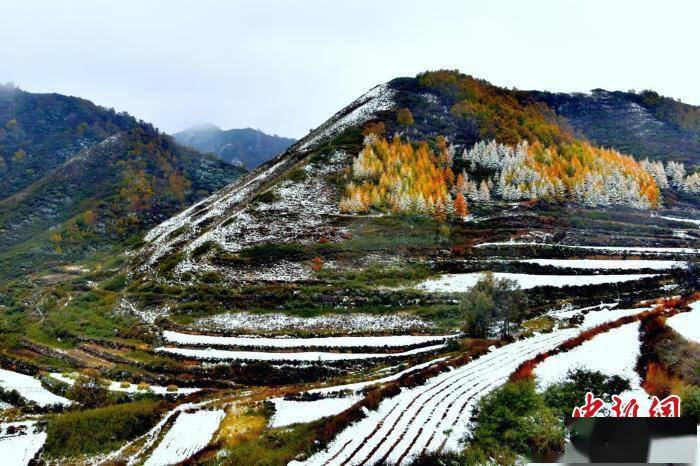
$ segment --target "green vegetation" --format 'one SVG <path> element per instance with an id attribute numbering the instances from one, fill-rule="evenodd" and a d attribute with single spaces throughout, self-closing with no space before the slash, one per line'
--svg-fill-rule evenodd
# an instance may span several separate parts
<path id="1" fill-rule="evenodd" d="M 591 392 L 608 403 L 612 402 L 612 395 L 617 395 L 629 389 L 630 387 L 629 381 L 619 376 L 606 376 L 596 371 L 577 368 L 569 371 L 564 380 L 549 386 L 544 393 L 545 401 L 562 419 L 570 415 L 575 407 L 582 404 L 583 395 L 587 392 Z"/>
<path id="2" fill-rule="evenodd" d="M 0 178 L 0 200 L 18 192 L 60 165 L 71 155 L 78 152 L 81 148 L 98 142 L 114 134 L 133 129 L 138 125 L 138 121 L 126 113 L 117 113 L 112 109 L 103 108 L 83 99 L 55 94 L 34 94 L 15 89 L 9 91 L 0 89 L 0 161 L 0 172 L 4 173 Z"/>
<path id="3" fill-rule="evenodd" d="M 696 423 L 700 423 L 700 387 L 696 386 L 687 385 L 680 392 L 682 411 L 681 415 L 693 418 Z"/>
<path id="4" fill-rule="evenodd" d="M 278 466 L 285 466 L 301 454 L 310 455 L 314 450 L 314 441 L 317 435 L 316 430 L 316 422 L 307 424 L 299 424 L 286 428 L 267 429 L 254 439 L 240 442 L 223 450 L 227 453 L 223 458 L 204 462 L 208 465 L 245 466 L 255 465 Z"/>
<path id="5" fill-rule="evenodd" d="M 136 402 L 82 411 L 70 412 L 59 415 L 50 415 L 46 429 L 47 437 L 43 452 L 48 456 L 56 458 L 98 454 L 116 449 L 123 443 L 147 432 L 151 427 L 157 423 L 165 407 L 163 402 L 145 400 Z"/>
<path id="6" fill-rule="evenodd" d="M 700 107 L 688 105 L 668 97 L 662 96 L 654 91 L 646 90 L 638 94 L 642 104 L 653 112 L 658 119 L 670 122 L 685 130 L 692 131 L 700 131 Z"/>
<path id="7" fill-rule="evenodd" d="M 486 464 L 491 457 L 500 464 L 514 464 L 519 454 L 536 460 L 552 453 L 562 453 L 564 448 L 565 430 L 563 423 L 557 416 L 554 410 L 547 406 L 544 397 L 538 394 L 532 380 L 507 383 L 482 399 L 475 408 L 473 416 L 474 428 L 467 440 L 468 444 L 465 454 L 469 464 Z"/>
<path id="8" fill-rule="evenodd" d="M 487 274 L 471 288 L 467 292 L 463 298 L 460 307 L 464 320 L 462 328 L 465 333 L 474 337 L 485 338 L 494 330 L 494 326 L 499 326 L 499 332 L 501 336 L 510 335 L 515 326 L 521 322 L 526 308 L 526 295 L 514 280 L 494 278 L 493 274 Z"/>

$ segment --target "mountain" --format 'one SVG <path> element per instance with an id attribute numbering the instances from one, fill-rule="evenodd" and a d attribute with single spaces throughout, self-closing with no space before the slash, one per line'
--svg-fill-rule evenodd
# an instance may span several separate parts
<path id="1" fill-rule="evenodd" d="M 118 114 L 81 99 L 54 94 L 32 94 L 16 89 L 5 89 L 0 92 L 0 115 L 5 127 L 0 132 L 2 152 L 14 156 L 0 158 L 4 170 L 0 186 L 0 252 L 0 262 L 5 265 L 3 272 L 18 271 L 17 266 L 28 270 L 48 259 L 74 259 L 96 249 L 120 243 L 176 213 L 184 207 L 224 186 L 242 174 L 244 170 L 180 145 L 153 127 L 126 114 Z"/>
<path id="2" fill-rule="evenodd" d="M 133 129 L 139 125 L 137 120 L 125 113 L 117 113 L 112 109 L 103 108 L 83 99 L 56 94 L 36 94 L 27 92 L 10 85 L 0 86 L 0 199 L 11 195 L 28 186 L 66 161 L 75 154 L 115 134 Z"/>
<path id="3" fill-rule="evenodd" d="M 182 144 L 196 149 L 203 152 L 213 153 L 230 163 L 243 166 L 249 169 L 255 168 L 276 155 L 282 152 L 295 142 L 295 139 L 266 134 L 259 130 L 250 128 L 223 130 L 213 125 L 198 125 L 174 134 L 175 139 Z"/>
<path id="4" fill-rule="evenodd" d="M 453 71 L 426 72 L 415 78 L 399 78 L 371 90 L 274 159 L 210 197 L 148 232 L 143 253 L 139 255 L 141 269 L 170 270 L 177 265 L 177 273 L 199 278 L 204 271 L 220 273 L 224 280 L 253 280 L 257 277 L 272 276 L 291 280 L 314 276 L 305 264 L 316 254 L 347 243 L 345 236 L 356 237 L 366 225 L 388 221 L 352 215 L 375 212 L 422 213 L 439 218 L 452 214 L 457 190 L 475 211 L 497 211 L 510 201 L 545 201 L 559 206 L 562 202 L 594 207 L 621 205 L 643 209 L 656 208 L 669 184 L 664 167 L 653 174 L 628 155 L 594 146 L 587 135 L 581 137 L 579 125 L 544 102 L 540 93 L 507 90 Z M 639 133 L 636 141 L 642 148 L 641 156 L 651 155 L 658 142 L 652 133 L 648 138 Z M 684 144 L 683 133 L 668 130 L 676 147 L 684 147 L 690 160 L 699 160 L 700 154 Z M 396 132 L 414 143 L 426 140 L 424 148 L 416 151 L 408 144 L 381 142 Z M 290 244 L 277 256 L 262 249 L 272 244 Z M 270 270 L 270 264 L 259 257 L 269 257 L 278 269 Z M 666 193 L 669 203 L 681 194 Z M 395 166 L 401 174 L 392 175 Z M 675 183 L 681 188 L 683 177 Z"/>

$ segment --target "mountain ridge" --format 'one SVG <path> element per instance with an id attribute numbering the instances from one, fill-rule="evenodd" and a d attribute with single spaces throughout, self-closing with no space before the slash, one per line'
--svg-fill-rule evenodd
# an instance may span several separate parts
<path id="1" fill-rule="evenodd" d="M 85 100 L 56 94 L 33 94 L 5 86 L 0 94 L 0 168 L 0 187 L 4 194 L 0 196 L 0 261 L 4 266 L 3 273 L 16 273 L 19 267 L 29 271 L 44 260 L 75 259 L 118 244 L 165 219 L 187 205 L 218 189 L 242 174 L 244 170 L 216 158 L 181 146 L 154 127 L 125 113 L 118 114 Z M 13 151 L 15 155 L 10 158 L 1 154 Z"/>
<path id="2" fill-rule="evenodd" d="M 343 214 L 337 208 L 344 189 L 338 178 L 363 147 L 363 139 L 376 125 L 385 134 L 399 133 L 413 141 L 430 141 L 431 148 L 443 136 L 455 148 L 450 156 L 458 163 L 457 150 L 467 149 L 480 141 L 492 139 L 509 143 L 530 139 L 547 144 L 565 148 L 564 157 L 581 157 L 567 154 L 568 148 L 582 132 L 582 126 L 574 124 L 543 101 L 542 95 L 525 91 L 510 91 L 454 71 L 442 70 L 422 74 L 414 78 L 398 78 L 375 87 L 337 113 L 278 156 L 215 195 L 155 228 L 145 238 L 151 245 L 145 247 L 148 267 L 159 263 L 172 245 L 178 251 L 184 251 L 186 257 L 210 243 L 228 253 L 237 253 L 269 241 L 313 243 L 319 241 L 339 241 L 350 230 L 336 225 Z M 204 263 L 199 256 L 197 264 L 186 258 L 178 272 L 197 270 Z M 407 125 L 399 122 L 398 110 L 409 109 L 412 122 Z M 294 226 L 286 226 L 270 215 L 272 211 Z M 221 266 L 208 269 L 206 264 L 203 269 L 222 271 Z M 591 145 L 586 151 L 600 151 Z M 463 161 L 453 167 L 467 167 Z M 290 197 L 290 205 L 285 204 L 285 196 Z M 583 132 L 583 145 L 589 137 Z M 310 198 L 307 202 L 299 202 L 300 198 Z M 267 199 L 256 204 L 255 198 Z M 477 182 L 483 179 L 477 171 Z M 316 186 L 320 177 L 325 181 Z"/>
<path id="3" fill-rule="evenodd" d="M 294 143 L 296 139 L 267 134 L 258 129 L 254 129 L 249 127 L 243 128 L 224 130 L 215 125 L 208 123 L 204 123 L 190 127 L 173 135 L 178 142 L 204 152 L 212 153 L 232 164 L 239 164 L 249 169 L 254 168 L 281 152 Z"/>

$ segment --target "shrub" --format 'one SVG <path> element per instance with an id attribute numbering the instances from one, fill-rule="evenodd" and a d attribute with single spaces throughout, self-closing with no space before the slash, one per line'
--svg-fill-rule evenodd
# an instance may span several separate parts
<path id="1" fill-rule="evenodd" d="M 170 384 L 172 385 L 168 385 L 166 389 L 168 393 L 169 392 L 176 392 L 178 391 L 178 387 L 175 385 L 174 385 Z"/>
<path id="2" fill-rule="evenodd" d="M 145 391 L 150 389 L 150 385 L 147 382 L 143 381 L 137 385 L 137 389 L 141 391 Z"/>
<path id="3" fill-rule="evenodd" d="M 21 407 L 26 405 L 26 400 L 22 397 L 18 391 L 13 389 L 9 390 L 0 387 L 0 401 L 10 404 L 17 407 Z"/>
<path id="4" fill-rule="evenodd" d="M 513 324 L 520 322 L 522 318 L 522 312 L 526 307 L 526 295 L 513 280 L 494 278 L 492 274 L 486 274 L 466 293 L 460 305 L 460 309 L 463 315 L 463 331 L 470 336 L 481 338 L 487 337 L 496 323 L 501 324 L 500 332 L 502 336 L 509 335 Z"/>
<path id="5" fill-rule="evenodd" d="M 526 455 L 540 458 L 555 453 L 563 453 L 565 438 L 565 429 L 562 421 L 557 417 L 556 413 L 545 404 L 544 397 L 537 393 L 534 382 L 529 380 L 509 382 L 482 399 L 475 408 L 473 418 L 474 427 L 469 437 L 468 456 L 478 459 L 491 457 L 500 463 L 512 463 L 518 455 Z"/>
<path id="6" fill-rule="evenodd" d="M 256 196 L 255 201 L 262 203 L 272 203 L 277 201 L 281 199 L 281 198 L 278 194 L 271 190 L 268 190 Z"/>
<path id="7" fill-rule="evenodd" d="M 642 386 L 650 394 L 663 398 L 676 391 L 682 385 L 682 381 L 676 377 L 672 376 L 664 367 L 663 364 L 656 362 L 650 362 L 647 366 L 647 371 Z"/>
<path id="8" fill-rule="evenodd" d="M 559 416 L 563 418 L 571 414 L 574 408 L 582 403 L 585 392 L 590 392 L 610 403 L 612 396 L 622 393 L 630 388 L 629 381 L 617 375 L 607 376 L 597 371 L 591 371 L 584 369 L 578 368 L 568 371 L 564 380 L 549 386 L 544 393 L 544 398 L 547 405 L 556 411 Z"/>
<path id="9" fill-rule="evenodd" d="M 92 377 L 81 376 L 75 383 L 66 390 L 66 396 L 75 401 L 88 408 L 95 408 L 110 403 L 110 394 L 98 378 Z"/>
<path id="10" fill-rule="evenodd" d="M 681 415 L 693 418 L 696 423 L 700 423 L 700 387 L 694 386 L 686 386 L 680 391 L 681 403 Z"/>
<path id="11" fill-rule="evenodd" d="M 198 258 L 219 246 L 213 241 L 207 241 L 195 248 L 191 253 L 191 257 L 194 259 Z"/>
<path id="12" fill-rule="evenodd" d="M 91 455 L 116 449 L 125 441 L 130 440 L 146 432 L 158 422 L 161 413 L 165 407 L 165 403 L 146 400 L 136 402 L 82 411 L 71 412 L 60 415 L 53 415 L 49 417 L 46 431 L 47 437 L 44 447 L 44 454 L 50 457 L 68 457 L 86 454 Z"/>
<path id="13" fill-rule="evenodd" d="M 222 277 L 219 273 L 212 271 L 210 271 L 203 274 L 202 275 L 200 279 L 202 283 L 211 284 L 216 284 L 222 282 Z"/>

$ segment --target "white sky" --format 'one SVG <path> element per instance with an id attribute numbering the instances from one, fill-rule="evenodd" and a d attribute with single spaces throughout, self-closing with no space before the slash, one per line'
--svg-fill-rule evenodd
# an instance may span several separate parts
<path id="1" fill-rule="evenodd" d="M 700 104 L 698 47 L 700 43 L 700 1 L 616 1 L 518 0 L 511 1 L 317 0 L 277 1 L 83 0 L 0 0 L 0 82 L 12 81 L 29 92 L 56 92 L 84 97 L 102 105 L 126 111 L 171 133 L 197 123 L 210 122 L 225 128 L 249 126 L 285 136 L 299 137 L 374 85 L 399 76 L 412 76 L 425 69 L 454 68 L 503 86 L 558 91 L 586 91 L 598 87 L 621 90 L 650 88 L 692 104 Z"/>

